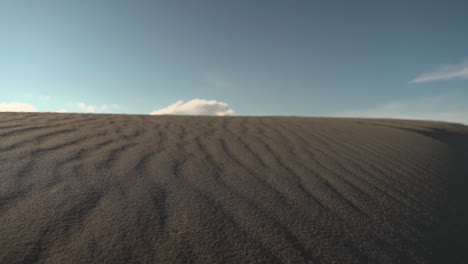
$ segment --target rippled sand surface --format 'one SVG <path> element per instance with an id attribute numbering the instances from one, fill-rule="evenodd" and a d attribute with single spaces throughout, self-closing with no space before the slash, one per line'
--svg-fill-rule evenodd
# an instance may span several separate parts
<path id="1" fill-rule="evenodd" d="M 286 117 L 210 117 L 5 113 L 0 114 L 0 263 L 426 263 L 444 261 L 448 263 L 467 263 L 468 145 L 468 127 L 455 124 L 417 121 Z"/>

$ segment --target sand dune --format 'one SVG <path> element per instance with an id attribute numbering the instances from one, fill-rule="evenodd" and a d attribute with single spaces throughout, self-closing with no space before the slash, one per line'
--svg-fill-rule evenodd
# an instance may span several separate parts
<path id="1" fill-rule="evenodd" d="M 468 128 L 462 125 L 419 121 L 277 117 L 207 117 L 0 113 L 0 263 L 429 263 L 467 263 L 467 252 Z"/>

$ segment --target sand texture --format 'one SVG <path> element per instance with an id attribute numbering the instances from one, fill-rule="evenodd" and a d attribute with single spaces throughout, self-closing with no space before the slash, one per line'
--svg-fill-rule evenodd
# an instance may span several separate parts
<path id="1" fill-rule="evenodd" d="M 208 117 L 15 113 L 0 113 L 0 263 L 468 263 L 468 126 L 435 122 L 389 120 L 282 117 Z"/>

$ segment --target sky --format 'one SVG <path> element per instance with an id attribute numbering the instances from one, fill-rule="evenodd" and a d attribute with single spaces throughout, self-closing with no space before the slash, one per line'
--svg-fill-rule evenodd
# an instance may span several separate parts
<path id="1" fill-rule="evenodd" d="M 189 1 L 173 0 L 0 0 L 0 111 L 76 112 L 144 114 L 249 115 L 380 117 L 441 120 L 468 124 L 468 1 L 432 1 L 424 0 L 312 1 L 238 0 L 234 1 L 208 0 Z"/>

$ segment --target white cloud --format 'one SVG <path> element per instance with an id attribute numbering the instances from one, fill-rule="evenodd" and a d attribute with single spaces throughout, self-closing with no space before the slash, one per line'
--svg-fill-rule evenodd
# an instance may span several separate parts
<path id="1" fill-rule="evenodd" d="M 437 70 L 430 72 L 422 74 L 411 81 L 411 83 L 415 83 L 430 82 L 439 80 L 462 79 L 468 79 L 468 59 L 464 59 L 459 65 L 448 65 L 439 67 Z"/>
<path id="2" fill-rule="evenodd" d="M 376 118 L 387 118 L 406 119 L 427 120 L 442 121 L 468 124 L 468 108 L 463 106 L 463 104 L 454 96 L 437 96 L 435 97 L 431 97 L 419 98 L 408 100 L 392 101 L 376 107 L 340 113 L 334 116 L 349 117 Z"/>
<path id="3" fill-rule="evenodd" d="M 221 116 L 234 115 L 235 111 L 231 109 L 227 103 L 215 101 L 216 100 L 194 99 L 185 103 L 182 99 L 173 104 L 165 108 L 151 112 L 150 115 L 210 115 Z"/>
<path id="4" fill-rule="evenodd" d="M 65 113 L 69 112 L 65 109 L 61 109 L 56 111 L 58 113 Z"/>
<path id="5" fill-rule="evenodd" d="M 108 110 L 119 108 L 120 107 L 116 104 L 110 104 L 112 105 L 106 104 L 99 106 L 88 105 L 84 103 L 79 103 L 75 105 L 82 110 L 82 111 L 90 113 L 98 112 L 102 112 Z"/>
<path id="6" fill-rule="evenodd" d="M 0 112 L 37 112 L 37 109 L 33 106 L 29 104 L 22 103 L 16 102 L 11 102 L 9 103 L 0 103 Z"/>
<path id="7" fill-rule="evenodd" d="M 85 104 L 86 103 L 78 103 L 77 105 L 82 111 L 90 113 L 94 112 L 96 108 L 94 106 Z"/>

